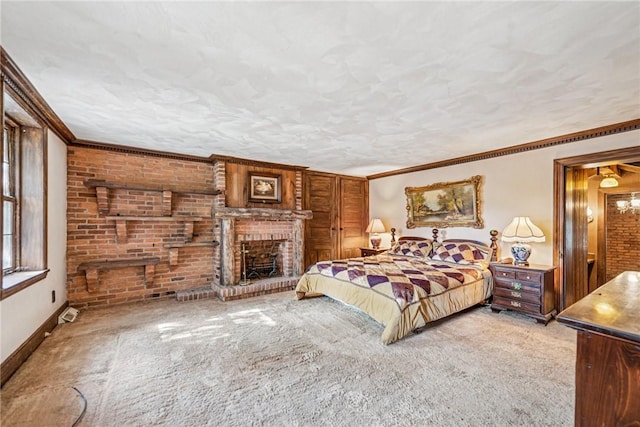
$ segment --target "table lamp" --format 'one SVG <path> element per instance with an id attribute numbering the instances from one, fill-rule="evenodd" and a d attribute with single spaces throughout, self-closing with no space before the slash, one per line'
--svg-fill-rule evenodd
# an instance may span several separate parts
<path id="1" fill-rule="evenodd" d="M 365 232 L 370 233 L 370 240 L 373 248 L 378 249 L 382 240 L 379 234 L 386 232 L 385 228 L 381 220 L 377 218 L 373 218 L 370 222 L 365 231 Z"/>
<path id="2" fill-rule="evenodd" d="M 506 227 L 502 233 L 501 238 L 502 242 L 514 242 L 511 248 L 511 252 L 514 258 L 514 265 L 529 265 L 527 260 L 531 253 L 531 246 L 527 243 L 534 242 L 544 242 L 545 238 L 544 233 L 531 221 L 529 217 L 515 217 L 511 223 Z"/>

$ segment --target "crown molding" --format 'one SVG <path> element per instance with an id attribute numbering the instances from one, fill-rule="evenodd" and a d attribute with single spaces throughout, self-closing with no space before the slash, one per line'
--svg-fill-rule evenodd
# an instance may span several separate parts
<path id="1" fill-rule="evenodd" d="M 308 167 L 302 166 L 291 165 L 261 161 L 248 159 L 240 158 L 229 156 L 212 154 L 209 158 L 212 163 L 222 162 L 229 163 L 251 166 L 275 169 L 300 171 L 308 169 Z"/>
<path id="2" fill-rule="evenodd" d="M 168 158 L 177 160 L 192 161 L 204 163 L 211 163 L 210 159 L 206 157 L 168 152 L 163 151 L 146 149 L 128 146 L 104 143 L 87 140 L 76 139 L 68 145 L 69 146 L 104 150 L 107 151 L 142 155 L 154 157 Z"/>
<path id="3" fill-rule="evenodd" d="M 22 72 L 17 65 L 4 49 L 1 45 L 0 48 L 0 58 L 2 79 L 4 83 L 19 99 L 15 100 L 24 104 L 37 118 L 41 122 L 47 127 L 57 134 L 64 142 L 68 144 L 76 138 L 73 134 L 55 113 L 29 80 Z"/>
<path id="4" fill-rule="evenodd" d="M 449 159 L 401 169 L 370 175 L 366 178 L 370 180 L 415 172 L 416 172 L 493 158 L 569 143 L 640 129 L 640 118 L 628 121 L 600 127 L 564 135 L 512 146 L 500 149 L 492 150 L 476 154 Z"/>

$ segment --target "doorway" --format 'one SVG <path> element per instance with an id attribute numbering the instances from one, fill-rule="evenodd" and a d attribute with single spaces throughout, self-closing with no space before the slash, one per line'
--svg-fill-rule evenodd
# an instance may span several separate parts
<path id="1" fill-rule="evenodd" d="M 596 168 L 622 164 L 631 164 L 640 162 L 640 146 L 554 160 L 554 234 L 553 251 L 554 263 L 558 266 L 555 279 L 556 303 L 559 312 L 563 310 L 588 294 L 590 290 L 589 283 L 589 265 L 594 262 L 588 254 L 588 213 L 589 178 Z M 600 199 L 597 210 L 592 213 L 606 219 L 604 204 Z M 605 263 L 602 254 L 596 257 L 595 262 Z M 640 190 L 629 188 L 628 191 Z"/>

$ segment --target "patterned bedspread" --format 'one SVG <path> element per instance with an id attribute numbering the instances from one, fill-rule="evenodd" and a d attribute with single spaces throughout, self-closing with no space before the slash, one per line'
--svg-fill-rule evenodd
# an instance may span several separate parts
<path id="1" fill-rule="evenodd" d="M 318 274 L 356 285 L 387 293 L 391 290 L 393 297 L 401 307 L 424 298 L 437 295 L 467 283 L 483 278 L 482 270 L 487 267 L 483 265 L 460 265 L 416 257 L 409 257 L 385 253 L 376 256 L 319 262 L 311 266 L 306 274 L 310 275 Z"/>

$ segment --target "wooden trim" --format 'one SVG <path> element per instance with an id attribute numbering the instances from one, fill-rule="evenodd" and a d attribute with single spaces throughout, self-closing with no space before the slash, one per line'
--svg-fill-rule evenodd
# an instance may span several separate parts
<path id="1" fill-rule="evenodd" d="M 581 155 L 557 159 L 553 160 L 566 167 L 587 168 L 593 168 L 599 166 L 603 166 L 613 162 L 623 163 L 632 162 L 637 162 L 640 158 L 640 147 L 637 146 L 631 147 Z"/>
<path id="2" fill-rule="evenodd" d="M 296 171 L 301 170 L 305 170 L 309 167 L 301 166 L 291 165 L 276 163 L 254 160 L 222 155 L 212 154 L 208 159 L 214 163 L 221 162 L 230 163 L 251 166 L 275 169 L 288 170 L 292 170 Z"/>
<path id="3" fill-rule="evenodd" d="M 0 45 L 2 79 L 8 87 L 10 87 L 23 103 L 25 103 L 46 126 L 50 128 L 66 143 L 73 141 L 75 137 L 62 121 L 55 113 L 29 80 L 22 72 L 17 65 L 4 49 Z"/>
<path id="4" fill-rule="evenodd" d="M 53 331 L 57 325 L 58 317 L 68 306 L 68 302 L 65 302 L 62 306 L 53 313 L 27 340 L 15 351 L 3 361 L 0 367 L 0 386 L 3 386 L 6 382 L 30 356 L 45 339 L 45 333 Z"/>
<path id="5" fill-rule="evenodd" d="M 50 269 L 45 269 L 44 271 L 17 284 L 6 289 L 2 289 L 0 293 L 0 300 L 3 300 L 20 291 L 46 278 Z"/>
<path id="6" fill-rule="evenodd" d="M 115 260 L 82 262 L 78 267 L 78 271 L 84 271 L 92 269 L 99 270 L 105 270 L 123 268 L 138 266 L 154 265 L 160 262 L 160 257 L 149 257 L 147 258 L 139 258 Z"/>
<path id="7" fill-rule="evenodd" d="M 3 112 L 0 115 L 0 121 L 2 125 L 3 133 L 4 131 L 4 123 L 5 119 L 4 108 L 4 91 L 5 87 L 4 78 L 0 78 L 0 110 Z M 0 158 L 4 159 L 4 140 L 2 145 L 0 143 Z M 0 224 L 4 224 L 3 213 L 4 209 L 0 209 Z M 0 274 L 0 290 L 2 289 L 3 280 L 3 276 L 4 275 Z M 0 239 L 0 249 L 3 253 L 3 240 L 5 239 Z M 2 292 L 0 291 L 0 302 L 2 298 Z"/>
<path id="8" fill-rule="evenodd" d="M 190 155 L 154 150 L 140 148 L 128 146 L 104 143 L 79 139 L 74 139 L 69 145 L 72 147 L 78 147 L 96 149 L 132 154 L 173 159 L 177 160 L 190 161 L 205 163 L 212 163 L 209 158 L 205 157 Z"/>
<path id="9" fill-rule="evenodd" d="M 169 192 L 183 194 L 212 195 L 218 195 L 222 193 L 222 191 L 217 189 L 208 191 L 188 190 L 178 190 L 171 188 L 150 187 L 146 187 L 134 185 L 110 183 L 104 181 L 94 180 L 88 180 L 83 183 L 88 188 L 102 187 L 110 189 L 120 189 L 134 191 L 163 192 Z"/>
<path id="10" fill-rule="evenodd" d="M 555 285 L 558 312 L 572 304 L 574 295 L 573 288 L 567 293 L 567 286 L 576 286 L 576 284 L 569 282 L 565 276 L 572 276 L 571 269 L 578 268 L 577 261 L 566 256 L 563 249 L 567 230 L 574 231 L 574 221 L 584 221 L 584 205 L 576 198 L 572 174 L 567 181 L 567 171 L 573 169 L 591 168 L 613 162 L 631 162 L 640 160 L 640 146 L 626 148 L 569 157 L 554 160 L 554 227 L 553 254 L 554 264 L 557 265 Z M 586 246 L 580 250 L 584 252 L 586 258 Z M 568 183 L 572 188 L 567 190 Z"/>
<path id="11" fill-rule="evenodd" d="M 640 129 L 640 118 L 633 120 L 564 135 L 526 143 L 466 156 L 425 164 L 366 176 L 369 180 L 415 172 L 483 160 L 529 151 L 605 136 Z"/>
<path id="12" fill-rule="evenodd" d="M 356 176 L 351 175 L 339 174 L 327 172 L 323 172 L 311 170 L 304 171 L 310 173 L 314 175 L 319 175 L 327 177 L 331 177 L 344 178 L 359 180 L 370 180 L 366 177 Z"/>

